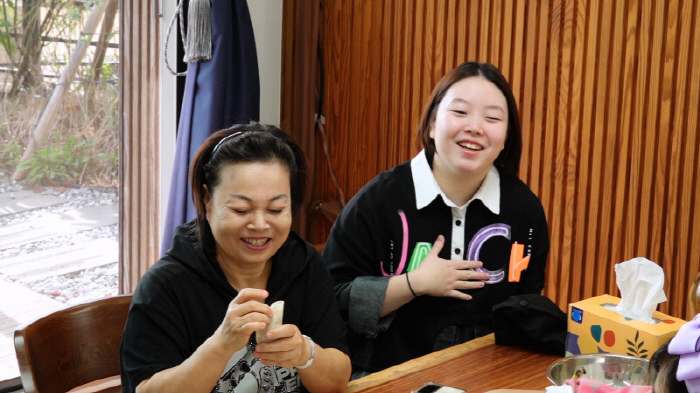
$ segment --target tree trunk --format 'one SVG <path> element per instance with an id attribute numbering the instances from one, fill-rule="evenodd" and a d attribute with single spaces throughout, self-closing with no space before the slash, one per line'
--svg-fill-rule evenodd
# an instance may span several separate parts
<path id="1" fill-rule="evenodd" d="M 54 124 L 62 102 L 65 92 L 77 71 L 82 59 L 91 43 L 85 40 L 78 40 L 68 64 L 64 69 L 49 99 L 33 132 L 33 136 L 30 141 L 22 157 L 21 162 L 31 158 L 36 151 L 37 145 L 42 143 L 48 133 Z M 108 2 L 102 2 L 92 8 L 91 12 L 81 34 L 83 36 L 91 36 L 95 32 L 104 13 Z M 18 166 L 13 175 L 13 179 L 19 181 L 24 179 L 30 169 L 20 170 Z"/>
<path id="2" fill-rule="evenodd" d="M 119 0 L 106 0 L 107 5 L 103 21 L 100 35 L 98 37 L 95 55 L 93 62 L 93 70 L 92 81 L 94 82 L 99 80 L 101 76 L 101 73 L 108 46 L 108 39 L 112 32 L 119 5 Z M 87 91 L 87 102 L 90 113 L 92 113 L 94 106 L 94 84 L 89 84 Z"/>
<path id="3" fill-rule="evenodd" d="M 108 46 L 108 39 L 113 29 L 115 19 L 119 8 L 119 4 L 118 0 L 106 0 L 107 6 L 104 17 L 100 34 L 97 41 L 96 50 L 93 65 L 94 72 L 92 81 L 96 81 L 99 80 L 106 53 Z"/>
<path id="4" fill-rule="evenodd" d="M 41 8 L 42 0 L 23 0 L 22 34 L 20 55 L 20 59 L 16 76 L 14 79 L 11 91 L 16 92 L 22 87 L 31 90 L 42 82 L 41 62 L 41 43 L 40 30 Z"/>

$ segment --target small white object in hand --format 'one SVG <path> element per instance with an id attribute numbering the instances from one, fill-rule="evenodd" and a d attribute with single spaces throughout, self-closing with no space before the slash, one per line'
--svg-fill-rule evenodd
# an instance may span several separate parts
<path id="1" fill-rule="evenodd" d="M 284 306 L 284 301 L 275 301 L 270 307 L 272 308 L 273 314 L 271 323 L 266 326 L 265 329 L 256 332 L 256 339 L 257 343 L 262 343 L 272 341 L 265 336 L 267 332 L 276 328 L 282 325 Z"/>

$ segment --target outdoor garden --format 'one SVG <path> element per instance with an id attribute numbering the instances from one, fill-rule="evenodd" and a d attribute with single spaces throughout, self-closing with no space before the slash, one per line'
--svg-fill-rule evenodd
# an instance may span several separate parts
<path id="1" fill-rule="evenodd" d="M 118 61 L 117 0 L 89 1 L 65 0 L 3 0 L 0 5 L 0 178 L 4 182 L 22 182 L 30 187 L 95 187 L 116 189 L 118 184 L 119 120 Z"/>
<path id="2" fill-rule="evenodd" d="M 1 0 L 0 5 L 0 286 L 3 282 L 18 284 L 59 302 L 69 304 L 117 293 L 119 148 L 118 0 L 85 1 L 73 0 Z"/>

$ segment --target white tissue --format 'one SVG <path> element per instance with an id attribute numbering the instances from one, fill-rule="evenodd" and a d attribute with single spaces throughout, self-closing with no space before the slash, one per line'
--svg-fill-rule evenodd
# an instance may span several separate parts
<path id="1" fill-rule="evenodd" d="M 572 386 L 567 384 L 565 384 L 561 386 L 549 386 L 545 388 L 546 392 L 547 393 L 573 393 L 574 391 Z"/>
<path id="2" fill-rule="evenodd" d="M 621 293 L 621 300 L 617 307 L 611 309 L 628 318 L 640 320 L 649 323 L 653 323 L 652 313 L 657 309 L 658 304 L 666 301 L 667 299 L 663 289 L 664 283 L 664 273 L 662 268 L 657 264 L 645 258 L 638 257 L 615 265 L 616 281 Z"/>

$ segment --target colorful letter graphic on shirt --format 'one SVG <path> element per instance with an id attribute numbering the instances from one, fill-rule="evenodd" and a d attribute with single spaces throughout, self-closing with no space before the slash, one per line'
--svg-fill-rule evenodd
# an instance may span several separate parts
<path id="1" fill-rule="evenodd" d="M 509 270 L 508 281 L 513 282 L 519 282 L 522 271 L 527 269 L 529 263 L 530 257 L 529 255 L 524 255 L 524 245 L 514 242 L 511 249 L 510 262 L 510 266 Z"/>
<path id="2" fill-rule="evenodd" d="M 509 240 L 511 239 L 511 228 L 509 225 L 502 223 L 498 223 L 489 225 L 479 230 L 473 237 L 469 244 L 467 251 L 467 260 L 478 261 L 481 248 L 486 241 L 492 237 L 501 236 Z M 493 271 L 481 267 L 473 270 L 488 273 L 490 277 L 485 283 L 490 284 L 498 283 L 504 280 L 505 274 L 503 268 Z"/>
<path id="3" fill-rule="evenodd" d="M 481 229 L 474 235 L 469 243 L 466 256 L 467 260 L 477 261 L 480 260 L 480 251 L 485 242 L 491 238 L 499 236 L 511 241 L 511 229 L 510 225 L 503 223 L 495 223 L 487 226 Z M 393 261 L 389 274 L 384 269 L 384 262 L 379 262 L 383 276 L 399 275 L 403 273 L 406 265 L 408 246 L 409 230 L 405 212 L 399 209 L 398 214 L 402 223 L 403 235 L 400 262 L 396 271 L 393 271 Z M 513 272 L 509 272 L 509 281 L 519 281 L 520 272 L 526 268 L 529 261 L 529 256 L 520 257 L 523 252 L 523 246 L 515 242 L 511 250 L 511 259 L 515 267 Z M 425 242 L 418 242 L 415 246 L 409 263 L 405 271 L 411 271 L 416 269 L 431 250 L 433 244 Z M 491 284 L 499 283 L 503 281 L 505 277 L 505 269 L 508 265 L 507 261 L 503 268 L 492 271 L 482 267 L 474 270 L 487 273 L 491 276 L 484 283 Z"/>
<path id="4" fill-rule="evenodd" d="M 408 266 L 407 271 L 415 270 L 431 250 L 432 246 L 429 242 L 418 242 L 415 247 Z"/>
<path id="5" fill-rule="evenodd" d="M 408 225 L 405 213 L 401 210 L 397 210 L 402 222 L 403 234 L 401 257 L 400 263 L 395 275 L 399 275 L 403 273 L 403 269 L 405 265 L 407 257 L 408 243 Z M 380 264 L 381 271 L 384 276 L 390 276 L 393 274 L 388 273 L 384 270 L 383 261 L 381 261 Z"/>

